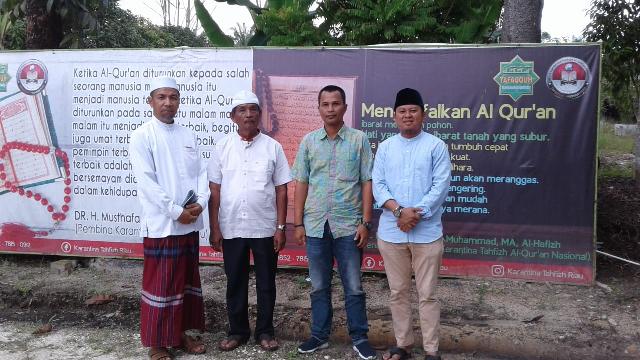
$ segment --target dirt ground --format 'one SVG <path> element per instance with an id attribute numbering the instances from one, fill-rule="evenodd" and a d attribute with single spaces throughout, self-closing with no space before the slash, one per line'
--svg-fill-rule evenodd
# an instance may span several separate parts
<path id="1" fill-rule="evenodd" d="M 640 359 L 640 268 L 597 255 L 597 285 L 593 287 L 475 279 L 442 279 L 438 291 L 442 306 L 441 349 L 447 359 Z M 140 359 L 147 355 L 140 345 L 138 331 L 139 301 L 142 267 L 140 261 L 109 259 L 84 259 L 74 268 L 58 269 L 55 257 L 11 255 L 0 255 L 0 359 Z M 194 356 L 176 352 L 179 359 L 356 359 L 345 332 L 345 316 L 338 276 L 334 281 L 334 329 L 330 348 L 311 355 L 297 355 L 296 347 L 309 333 L 309 284 L 304 270 L 280 270 L 278 276 L 278 296 L 276 308 L 276 335 L 284 340 L 281 349 L 274 353 L 265 353 L 251 343 L 231 353 L 220 353 L 214 346 L 225 335 L 226 321 L 224 294 L 225 276 L 220 265 L 201 266 L 208 329 L 203 338 L 209 347 L 206 356 Z M 598 249 L 638 261 L 640 256 L 640 198 L 631 181 L 618 180 L 599 184 Z M 364 280 L 370 326 L 370 341 L 380 352 L 394 342 L 386 296 L 389 290 L 384 275 L 366 274 Z M 96 295 L 109 295 L 113 301 L 97 305 L 86 305 L 85 301 Z M 52 324 L 52 331 L 37 335 L 32 333 L 45 324 Z M 250 303 L 255 311 L 255 294 L 251 293 Z M 414 349 L 414 358 L 422 358 L 420 350 Z"/>

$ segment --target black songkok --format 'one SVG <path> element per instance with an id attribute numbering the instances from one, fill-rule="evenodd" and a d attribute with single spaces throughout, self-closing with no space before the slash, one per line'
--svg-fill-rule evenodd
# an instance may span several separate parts
<path id="1" fill-rule="evenodd" d="M 417 105 L 424 109 L 424 103 L 420 94 L 417 90 L 409 88 L 404 88 L 397 93 L 394 108 L 394 112 L 399 106 L 408 105 Z"/>

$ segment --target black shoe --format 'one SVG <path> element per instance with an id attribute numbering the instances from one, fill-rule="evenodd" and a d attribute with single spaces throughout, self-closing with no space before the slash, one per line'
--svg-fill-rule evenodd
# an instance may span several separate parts
<path id="1" fill-rule="evenodd" d="M 377 358 L 377 354 L 375 350 L 371 347 L 368 341 L 364 341 L 360 343 L 357 343 L 359 344 L 353 346 L 353 350 L 357 353 L 360 359 L 367 360 L 372 360 Z"/>
<path id="2" fill-rule="evenodd" d="M 317 350 L 326 349 L 329 345 L 327 341 L 321 341 L 321 340 L 313 336 L 301 344 L 298 348 L 298 352 L 303 354 L 308 353 L 312 353 L 316 351 Z"/>

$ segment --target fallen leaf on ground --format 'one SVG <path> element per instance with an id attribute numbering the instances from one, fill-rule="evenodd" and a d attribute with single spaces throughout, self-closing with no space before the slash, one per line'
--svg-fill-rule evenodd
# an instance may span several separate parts
<path id="1" fill-rule="evenodd" d="M 42 325 L 35 330 L 32 334 L 37 335 L 45 334 L 51 332 L 53 328 L 51 324 L 49 323 Z"/>
<path id="2" fill-rule="evenodd" d="M 90 306 L 91 305 L 100 305 L 105 304 L 111 302 L 115 300 L 113 296 L 109 295 L 95 295 L 85 301 L 85 304 Z"/>

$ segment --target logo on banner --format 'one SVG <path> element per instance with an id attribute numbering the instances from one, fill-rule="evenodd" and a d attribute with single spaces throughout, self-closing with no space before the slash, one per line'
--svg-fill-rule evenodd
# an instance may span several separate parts
<path id="1" fill-rule="evenodd" d="M 34 95 L 42 91 L 46 85 L 47 81 L 47 69 L 43 63 L 34 59 L 30 59 L 21 64 L 17 72 L 17 84 L 22 92 L 30 95 Z"/>
<path id="2" fill-rule="evenodd" d="M 7 90 L 7 83 L 10 81 L 11 77 L 8 73 L 8 65 L 6 64 L 0 64 L 0 92 L 6 92 Z"/>
<path id="3" fill-rule="evenodd" d="M 571 57 L 563 57 L 552 64 L 547 73 L 546 78 L 547 85 L 557 97 L 572 99 L 577 98 L 583 95 L 589 85 L 588 81 L 590 71 L 585 62 L 577 58 Z"/>
<path id="4" fill-rule="evenodd" d="M 70 243 L 68 242 L 64 242 L 62 243 L 61 244 L 61 249 L 64 253 L 68 253 L 71 252 L 72 247 Z"/>
<path id="5" fill-rule="evenodd" d="M 376 262 L 373 258 L 369 257 L 365 257 L 363 260 L 363 264 L 366 269 L 372 269 L 375 267 L 376 263 Z"/>
<path id="6" fill-rule="evenodd" d="M 505 275 L 505 270 L 503 265 L 492 265 L 491 268 L 491 275 L 494 277 L 504 277 Z"/>
<path id="7" fill-rule="evenodd" d="M 500 62 L 500 72 L 493 78 L 499 87 L 499 95 L 508 95 L 515 101 L 525 95 L 533 95 L 533 85 L 539 80 L 539 76 L 534 71 L 534 61 L 524 61 L 517 54 L 510 62 Z"/>

